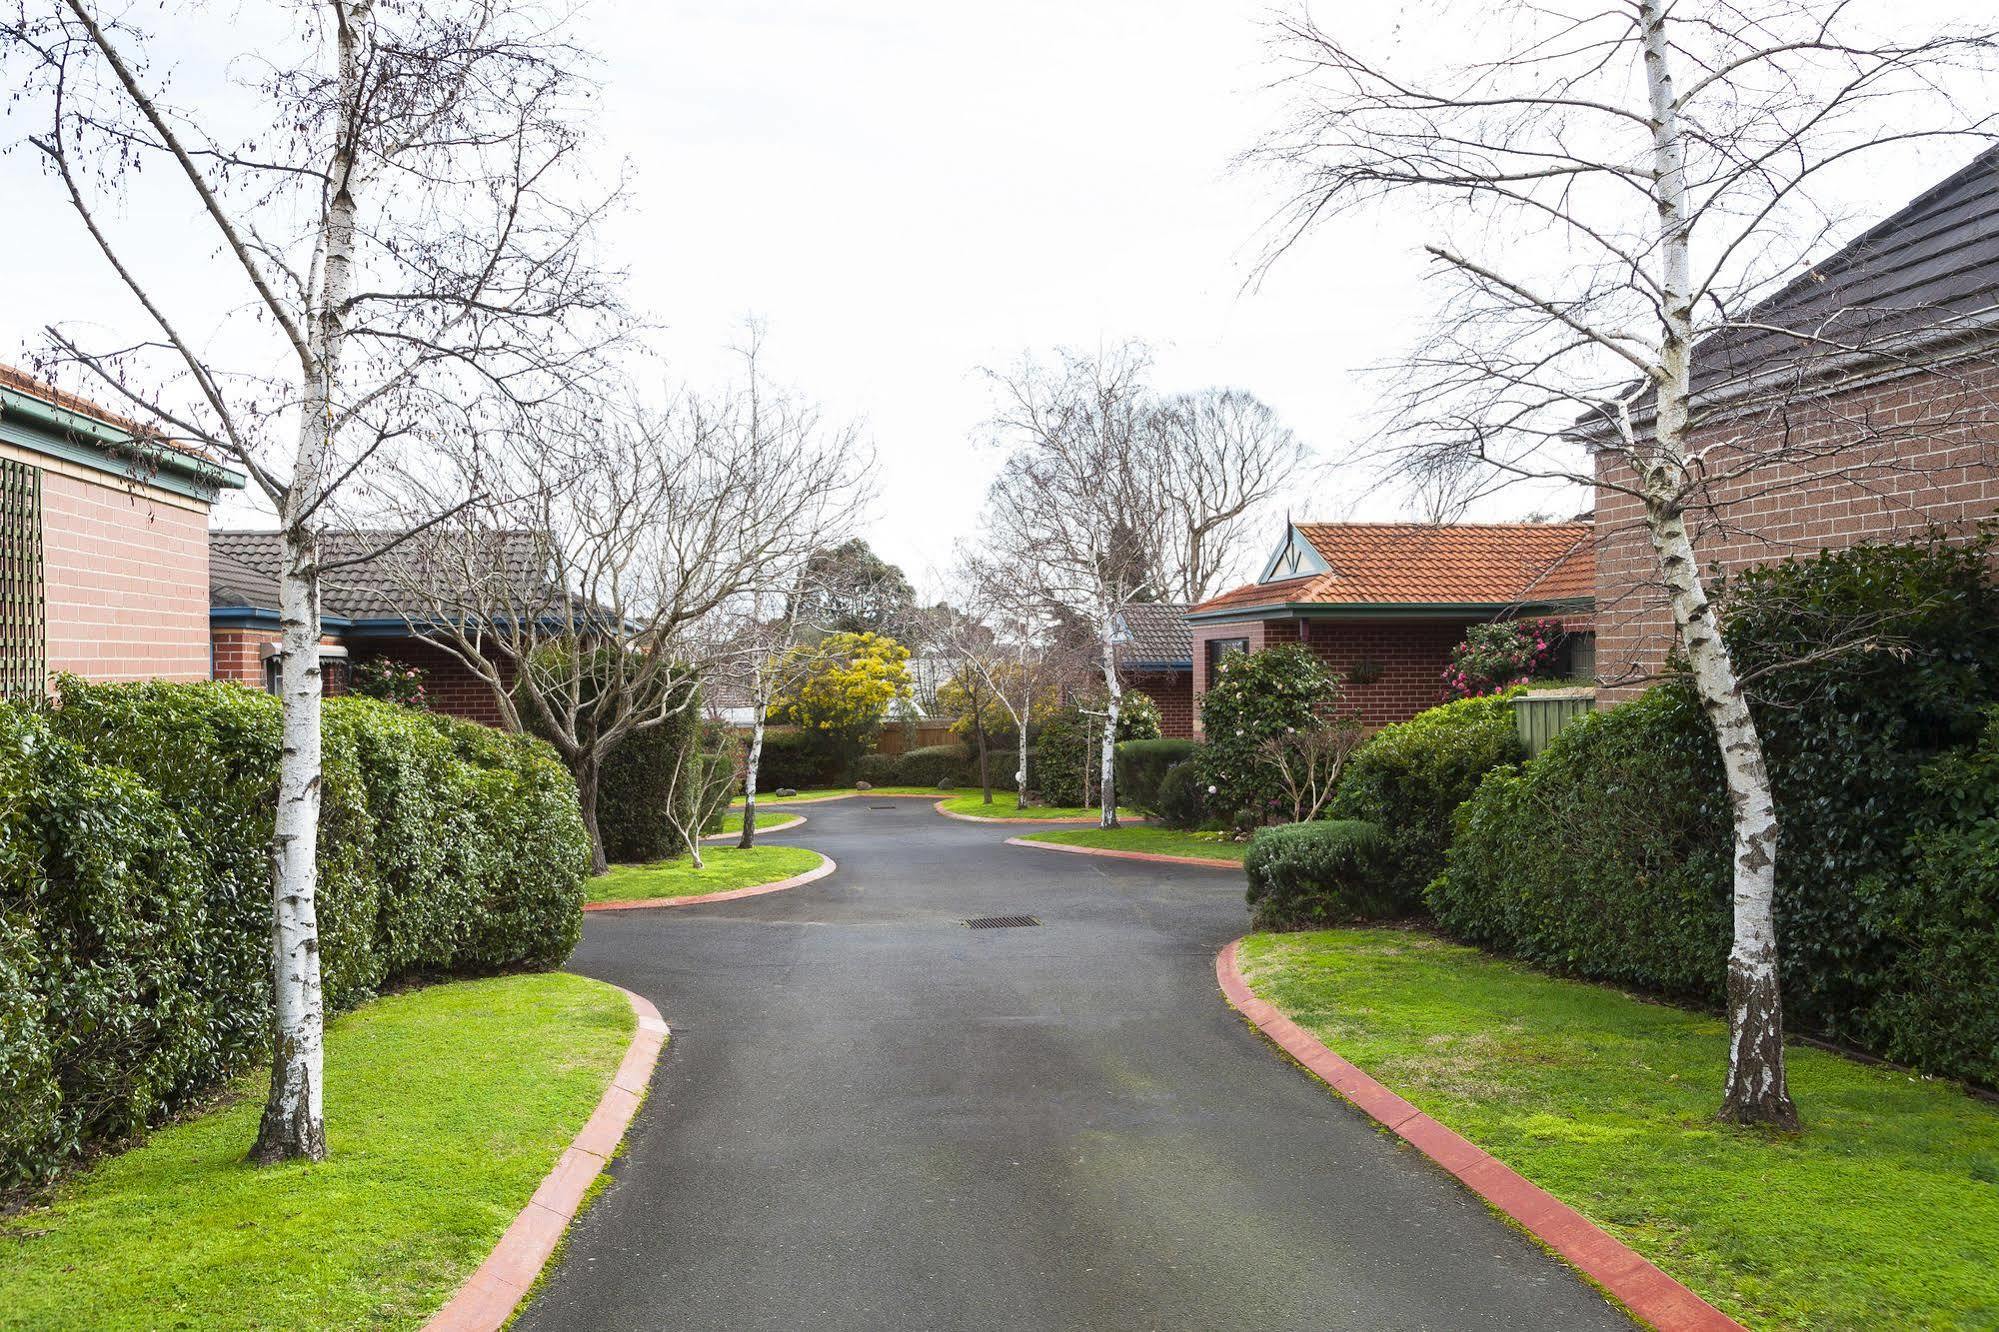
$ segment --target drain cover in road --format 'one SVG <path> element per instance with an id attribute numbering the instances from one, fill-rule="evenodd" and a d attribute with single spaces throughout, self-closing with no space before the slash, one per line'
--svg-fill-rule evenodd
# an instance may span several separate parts
<path id="1" fill-rule="evenodd" d="M 994 916 L 969 919 L 965 923 L 970 929 L 994 929 L 1032 927 L 1040 925 L 1038 919 L 1031 916 L 1015 915 L 1013 916 Z"/>

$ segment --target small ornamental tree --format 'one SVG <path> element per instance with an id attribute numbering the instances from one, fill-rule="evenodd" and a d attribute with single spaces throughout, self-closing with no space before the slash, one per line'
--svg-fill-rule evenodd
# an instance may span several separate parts
<path id="1" fill-rule="evenodd" d="M 912 694 L 907 669 L 909 650 L 895 640 L 870 632 L 832 634 L 818 643 L 792 650 L 812 659 L 810 668 L 797 677 L 795 683 L 772 699 L 770 721 L 796 726 L 837 756 L 844 771 L 876 735 L 891 704 Z"/>
<path id="2" fill-rule="evenodd" d="M 1559 619 L 1538 619 L 1529 621 L 1504 621 L 1470 626 L 1464 641 L 1452 649 L 1449 663 L 1443 674 L 1443 697 L 1447 700 L 1480 696 L 1549 676 L 1557 668 L 1564 631 Z"/>
<path id="3" fill-rule="evenodd" d="M 1247 812 L 1260 822 L 1273 811 L 1290 807 L 1281 773 L 1271 757 L 1270 743 L 1286 736 L 1321 729 L 1337 714 L 1342 696 L 1341 678 L 1303 645 L 1287 644 L 1248 654 L 1230 654 L 1217 663 L 1216 676 L 1202 700 L 1203 733 L 1206 741 L 1200 760 L 1210 809 L 1229 819 Z"/>

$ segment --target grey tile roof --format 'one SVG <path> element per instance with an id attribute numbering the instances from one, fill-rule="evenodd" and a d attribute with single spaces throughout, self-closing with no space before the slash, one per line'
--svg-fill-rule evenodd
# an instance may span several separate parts
<path id="1" fill-rule="evenodd" d="M 1177 667 L 1191 670 L 1193 653 L 1191 629 L 1186 618 L 1189 607 L 1185 602 L 1135 603 L 1125 609 L 1123 641 L 1119 649 L 1119 662 L 1128 666 Z"/>
<path id="2" fill-rule="evenodd" d="M 1749 310 L 1739 322 L 1769 327 L 1724 329 L 1703 340 L 1697 350 L 1694 389 L 1697 400 L 1732 392 L 1754 376 L 1808 374 L 1837 356 L 1831 344 L 1886 349 L 1915 336 L 1967 332 L 1985 327 L 1999 306 L 1999 146 L 1989 149 Z"/>
<path id="3" fill-rule="evenodd" d="M 244 608 L 278 610 L 277 581 L 281 560 L 281 533 L 274 531 L 212 530 L 209 535 L 211 609 Z M 411 547 L 401 547 L 372 560 L 331 570 L 323 577 L 323 610 L 326 615 L 358 620 L 403 618 L 406 609 L 420 619 L 423 607 L 410 603 L 391 563 Z M 493 533 L 493 549 L 521 588 L 539 587 L 544 565 L 531 532 Z M 337 564 L 388 545 L 395 535 L 387 532 L 331 533 L 322 542 L 322 559 Z"/>

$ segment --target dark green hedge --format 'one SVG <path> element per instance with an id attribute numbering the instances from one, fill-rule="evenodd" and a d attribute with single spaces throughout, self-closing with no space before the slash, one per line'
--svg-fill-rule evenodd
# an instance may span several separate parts
<path id="1" fill-rule="evenodd" d="M 1210 818 L 1201 764 L 1197 760 L 1189 759 L 1173 765 L 1162 777 L 1155 795 L 1155 802 L 1160 820 L 1168 828 L 1190 830 L 1202 827 Z"/>
<path id="2" fill-rule="evenodd" d="M 947 782 L 961 785 L 976 782 L 976 761 L 968 759 L 964 747 L 956 743 L 915 748 L 900 754 L 864 754 L 856 765 L 856 778 L 876 786 L 895 785 L 935 786 Z"/>
<path id="3" fill-rule="evenodd" d="M 782 788 L 805 790 L 839 785 L 847 778 L 841 760 L 831 747 L 814 736 L 799 731 L 766 730 L 759 763 L 758 791 L 763 796 Z"/>
<path id="4" fill-rule="evenodd" d="M 46 1177 L 90 1144 L 137 1133 L 259 1058 L 268 1046 L 270 894 L 267 869 L 280 729 L 277 700 L 230 684 L 105 686 L 63 681 L 59 711 L 0 707 L 0 1189 Z M 330 1012 L 352 1007 L 387 982 L 557 964 L 578 937 L 587 848 L 568 772 L 543 744 L 362 698 L 327 704 L 318 905 L 325 998 Z"/>
<path id="5" fill-rule="evenodd" d="M 685 747 L 698 744 L 701 721 L 698 698 L 656 726 L 626 735 L 605 758 L 600 774 L 598 820 L 607 860 L 612 863 L 651 863 L 682 852 L 667 813 L 674 767 Z"/>
<path id="6" fill-rule="evenodd" d="M 1248 883 L 1246 895 L 1256 929 L 1304 929 L 1352 921 L 1386 919 L 1407 914 L 1404 902 L 1388 888 L 1383 863 L 1391 844 L 1379 827 L 1361 820 L 1325 820 L 1260 828 L 1253 836 L 1244 862 Z"/>
<path id="7" fill-rule="evenodd" d="M 1177 764 L 1194 759 L 1200 749 L 1199 743 L 1189 739 L 1155 738 L 1125 741 L 1115 747 L 1115 776 L 1120 804 L 1152 814 L 1159 814 L 1159 789 L 1168 771 Z"/>
<path id="8" fill-rule="evenodd" d="M 1989 876 L 1987 811 L 1999 806 L 1999 764 L 1985 764 L 1987 710 L 1999 703 L 1999 597 L 1988 580 L 1988 546 L 1928 542 L 1820 555 L 1763 569 L 1728 586 L 1726 632 L 1741 669 L 1754 680 L 1751 697 L 1770 763 L 1779 817 L 1777 918 L 1787 1017 L 1791 1024 L 1907 1059 L 1929 1071 L 1993 1080 L 1994 999 L 1977 977 L 1999 972 L 1988 913 L 1999 889 Z M 1495 772 L 1460 812 L 1446 874 L 1430 888 L 1429 904 L 1446 931 L 1556 968 L 1715 1005 L 1721 1001 L 1730 928 L 1731 823 L 1715 742 L 1688 684 L 1674 680 L 1631 703 L 1571 725 L 1532 763 Z"/>
<path id="9" fill-rule="evenodd" d="M 1419 909 L 1423 889 L 1443 868 L 1455 810 L 1476 791 L 1483 776 L 1495 767 L 1523 758 L 1510 699 L 1520 691 L 1512 689 L 1502 694 L 1456 701 L 1426 711 L 1406 722 L 1383 727 L 1352 755 L 1327 812 L 1331 818 L 1366 820 L 1380 827 L 1387 844 L 1383 862 L 1386 886 L 1405 914 Z"/>
<path id="10" fill-rule="evenodd" d="M 1102 715 L 1092 716 L 1084 708 L 1101 714 L 1105 704 L 1101 697 L 1076 706 L 1065 707 L 1047 719 L 1040 729 L 1029 771 L 1030 785 L 1045 806 L 1074 807 L 1094 803 L 1101 798 L 1098 788 L 1101 759 Z M 1159 711 L 1149 697 L 1135 690 L 1124 691 L 1116 739 L 1119 743 L 1159 737 Z"/>

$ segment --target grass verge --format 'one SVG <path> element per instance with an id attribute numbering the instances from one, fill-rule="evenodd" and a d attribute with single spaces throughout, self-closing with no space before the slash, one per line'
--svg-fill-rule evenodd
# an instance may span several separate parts
<path id="1" fill-rule="evenodd" d="M 801 847 L 764 844 L 746 851 L 721 845 L 702 851 L 704 867 L 697 870 L 686 856 L 645 865 L 612 866 L 606 874 L 585 882 L 586 903 L 700 896 L 779 881 L 817 868 L 825 859 L 818 853 Z"/>
<path id="2" fill-rule="evenodd" d="M 1096 819 L 1100 813 L 1099 807 L 1054 807 L 1032 806 L 1017 809 L 1014 794 L 996 792 L 992 805 L 985 804 L 981 790 L 952 796 L 943 802 L 943 808 L 952 813 L 998 819 Z M 1119 818 L 1138 820 L 1144 817 L 1139 811 L 1119 808 Z"/>
<path id="3" fill-rule="evenodd" d="M 1232 841 L 1223 833 L 1182 831 L 1141 825 L 1108 830 L 1099 828 L 1066 829 L 1026 834 L 1022 840 L 1211 860 L 1228 860 L 1241 863 L 1248 848 L 1247 844 Z"/>
<path id="4" fill-rule="evenodd" d="M 779 797 L 761 790 L 758 796 L 759 806 L 780 806 L 868 795 L 919 796 L 943 797 L 951 793 L 935 787 L 910 785 L 875 786 L 864 792 L 853 787 L 835 788 L 818 788 L 803 790 L 793 796 Z M 740 810 L 744 801 L 739 797 L 732 803 L 732 809 Z"/>
<path id="5" fill-rule="evenodd" d="M 635 1020 L 625 997 L 610 986 L 567 974 L 538 974 L 440 985 L 381 998 L 330 1024 L 325 1091 L 330 1156 L 326 1163 L 259 1168 L 243 1162 L 260 1116 L 264 1074 L 241 1079 L 231 1104 L 156 1132 L 142 1146 L 102 1161 L 58 1187 L 50 1203 L 0 1222 L 0 1328 L 419 1328 L 480 1263 L 592 1112 L 627 1048 Z"/>
<path id="6" fill-rule="evenodd" d="M 757 834 L 784 831 L 803 822 L 803 816 L 784 811 L 771 811 L 767 814 L 760 809 Z M 739 807 L 725 813 L 720 828 L 708 836 L 721 836 L 741 833 L 743 814 Z M 764 802 L 760 800 L 760 808 Z"/>
<path id="7" fill-rule="evenodd" d="M 1806 1127 L 1796 1136 L 1728 1128 L 1713 1122 L 1725 1071 L 1725 1024 L 1717 1018 L 1644 1002 L 1603 986 L 1563 980 L 1414 931 L 1347 930 L 1249 937 L 1240 951 L 1244 975 L 1259 994 L 1387 1086 L 1575 1207 L 1742 1323 L 1767 1328 L 1945 1328 L 1999 1324 L 1999 1109 L 1945 1085 L 1804 1047 L 1789 1050 L 1789 1080 Z"/>

